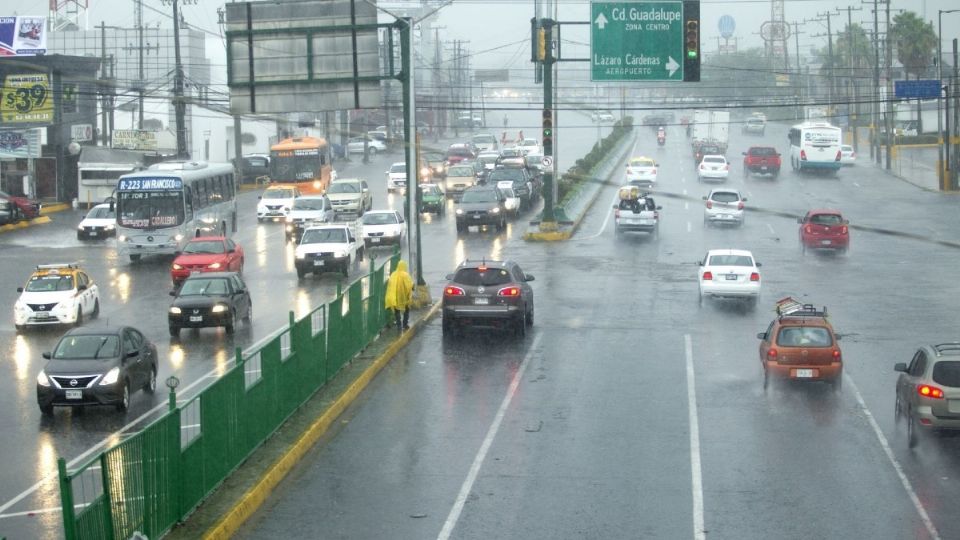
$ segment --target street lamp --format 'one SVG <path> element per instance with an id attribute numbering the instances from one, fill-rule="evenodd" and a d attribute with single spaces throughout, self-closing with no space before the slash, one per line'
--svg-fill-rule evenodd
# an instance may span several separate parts
<path id="1" fill-rule="evenodd" d="M 949 161 L 949 133 L 944 134 L 942 113 L 943 109 L 943 92 L 940 92 L 938 96 L 937 121 L 938 131 L 941 141 L 938 147 L 938 177 L 943 187 L 952 188 L 952 182 L 949 180 L 945 183 L 942 177 L 946 175 L 948 179 L 952 178 L 952 173 Z M 960 9 L 952 9 L 950 10 L 938 10 L 938 14 L 937 55 L 938 79 L 941 85 L 943 81 L 942 60 L 942 15 L 946 13 L 953 13 L 960 12 Z M 946 163 L 946 169 L 944 169 L 944 163 Z"/>

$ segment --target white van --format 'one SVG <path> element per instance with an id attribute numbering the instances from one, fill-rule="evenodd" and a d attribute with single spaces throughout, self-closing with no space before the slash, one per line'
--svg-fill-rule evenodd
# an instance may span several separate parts
<path id="1" fill-rule="evenodd" d="M 793 170 L 802 172 L 807 170 L 824 171 L 834 174 L 841 168 L 841 148 L 842 130 L 826 122 L 805 122 L 791 127 L 788 136 L 790 143 L 790 159 Z"/>

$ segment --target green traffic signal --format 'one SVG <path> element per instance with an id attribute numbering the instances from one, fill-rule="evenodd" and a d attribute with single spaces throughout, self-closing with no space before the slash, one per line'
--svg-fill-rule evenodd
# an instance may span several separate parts
<path id="1" fill-rule="evenodd" d="M 693 59 L 697 58 L 697 51 L 695 50 L 688 50 L 687 53 L 687 57 Z"/>

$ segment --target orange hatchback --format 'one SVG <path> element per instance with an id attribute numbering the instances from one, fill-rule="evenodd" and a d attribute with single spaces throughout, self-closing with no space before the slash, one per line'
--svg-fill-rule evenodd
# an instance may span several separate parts
<path id="1" fill-rule="evenodd" d="M 803 304 L 791 298 L 786 298 L 777 302 L 777 318 L 771 322 L 767 330 L 757 335 L 760 340 L 759 353 L 764 372 L 764 389 L 768 387 L 770 377 L 804 381 L 821 381 L 830 383 L 835 391 L 841 390 L 843 365 L 841 352 L 838 343 L 839 339 L 827 317 L 826 306 L 819 311 L 811 304 Z"/>

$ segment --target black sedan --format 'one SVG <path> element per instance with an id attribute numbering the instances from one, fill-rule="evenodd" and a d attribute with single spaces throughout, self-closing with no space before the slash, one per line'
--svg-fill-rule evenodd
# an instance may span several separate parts
<path id="1" fill-rule="evenodd" d="M 467 231 L 469 227 L 474 225 L 481 227 L 485 225 L 492 226 L 498 231 L 502 231 L 506 226 L 506 217 L 505 198 L 501 191 L 494 185 L 490 186 L 473 186 L 464 191 L 456 209 L 456 229 L 458 233 Z"/>
<path id="2" fill-rule="evenodd" d="M 114 405 L 117 409 L 124 412 L 129 406 L 131 393 L 141 388 L 150 394 L 156 390 L 157 360 L 157 348 L 139 331 L 130 327 L 84 327 L 73 328 L 62 337 L 52 352 L 43 353 L 43 357 L 49 360 L 37 377 L 37 400 L 43 415 L 52 415 L 55 406 Z"/>
<path id="3" fill-rule="evenodd" d="M 534 276 L 523 272 L 518 264 L 512 261 L 466 260 L 458 266 L 455 273 L 447 276 L 448 282 L 444 289 L 442 304 L 442 328 L 444 335 L 452 334 L 465 326 L 492 327 L 511 329 L 517 336 L 524 336 L 528 326 L 532 326 L 534 319 L 534 294 L 529 282 L 534 280 Z"/>
<path id="4" fill-rule="evenodd" d="M 238 319 L 249 321 L 252 314 L 252 301 L 247 287 L 238 273 L 230 272 L 214 272 L 191 275 L 179 289 L 170 293 L 175 299 L 168 312 L 168 324 L 171 337 L 178 337 L 182 328 L 224 327 L 227 334 L 233 334 Z"/>

